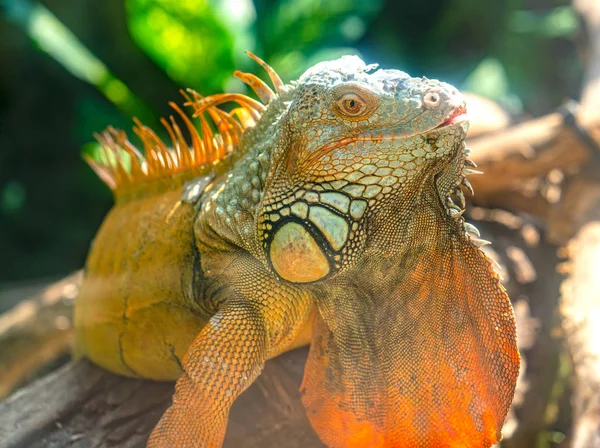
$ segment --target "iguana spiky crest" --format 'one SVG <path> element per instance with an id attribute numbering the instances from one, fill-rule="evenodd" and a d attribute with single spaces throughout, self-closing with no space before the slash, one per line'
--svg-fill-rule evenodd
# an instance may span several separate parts
<path id="1" fill-rule="evenodd" d="M 283 83 L 274 70 L 258 57 L 248 52 L 246 53 L 264 68 L 270 76 L 275 92 L 265 83 L 253 74 L 235 71 L 234 75 L 253 89 L 262 102 L 257 101 L 242 93 L 222 93 L 204 97 L 192 89 L 180 92 L 186 101 L 182 104 L 193 109 L 193 117 L 200 120 L 200 130 L 192 121 L 184 111 L 174 102 L 169 103 L 183 122 L 189 136 L 189 142 L 173 115 L 160 120 L 170 137 L 170 144 L 165 143 L 155 132 L 135 118 L 133 130 L 143 143 L 143 152 L 130 142 L 124 131 L 110 127 L 95 136 L 101 146 L 102 156 L 99 161 L 84 153 L 84 158 L 90 166 L 109 187 L 118 200 L 130 193 L 131 187 L 184 173 L 188 173 L 193 176 L 228 157 L 239 145 L 240 140 L 246 129 L 253 128 L 265 111 L 267 105 L 283 87 Z M 237 103 L 238 107 L 228 112 L 218 107 L 226 103 Z"/>

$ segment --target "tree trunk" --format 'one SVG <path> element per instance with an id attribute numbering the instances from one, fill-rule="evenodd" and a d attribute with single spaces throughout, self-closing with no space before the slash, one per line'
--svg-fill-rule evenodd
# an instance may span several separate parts
<path id="1" fill-rule="evenodd" d="M 562 284 L 563 297 L 562 309 L 565 319 L 565 330 L 574 367 L 574 392 L 572 396 L 572 403 L 574 411 L 573 448 L 591 448 L 600 446 L 600 329 L 598 325 L 600 317 L 600 221 L 586 225 L 568 247 L 570 259 L 565 269 L 571 272 L 569 279 Z"/>
<path id="2" fill-rule="evenodd" d="M 2 446 L 7 448 L 66 447 L 143 447 L 151 430 L 171 401 L 174 384 L 124 378 L 110 373 L 83 359 L 67 364 L 58 370 L 21 390 L 0 404 L 0 438 Z M 322 447 L 307 419 L 299 399 L 298 391 L 308 350 L 303 348 L 285 354 L 268 362 L 261 376 L 235 403 L 232 409 L 224 447 L 238 448 L 253 447 Z"/>

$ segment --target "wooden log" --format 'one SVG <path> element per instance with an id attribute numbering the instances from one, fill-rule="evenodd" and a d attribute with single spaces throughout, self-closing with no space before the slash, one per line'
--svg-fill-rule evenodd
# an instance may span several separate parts
<path id="1" fill-rule="evenodd" d="M 592 448 L 600 446 L 600 325 L 600 256 L 600 222 L 593 222 L 584 226 L 578 235 L 569 245 L 567 249 L 570 261 L 562 268 L 570 273 L 569 279 L 562 284 L 562 312 L 565 318 L 564 326 L 574 367 L 574 392 L 572 398 L 572 404 L 574 409 L 573 448 Z"/>
<path id="2" fill-rule="evenodd" d="M 0 316 L 0 399 L 6 396 L 16 388 L 35 376 L 41 369 L 64 356 L 68 356 L 69 349 L 74 335 L 72 322 L 73 304 L 77 294 L 82 275 L 80 271 L 48 287 L 38 296 L 24 300 L 9 311 Z"/>
<path id="3" fill-rule="evenodd" d="M 556 113 L 506 129 L 500 132 L 471 139 L 467 142 L 473 151 L 472 157 L 484 175 L 468 177 L 475 191 L 475 195 L 472 199 L 476 205 L 488 208 L 500 208 L 517 212 L 525 212 L 534 216 L 549 229 L 548 236 L 555 244 L 565 244 L 577 231 L 581 223 L 568 218 L 577 218 L 571 214 L 561 213 L 563 208 L 556 205 L 563 196 L 578 200 L 584 198 L 564 194 L 569 180 L 595 162 L 597 158 L 583 136 L 572 128 L 563 124 L 563 115 Z M 600 145 L 600 120 L 582 120 L 581 129 Z M 562 201 L 562 205 L 572 206 L 573 204 Z"/>
<path id="4" fill-rule="evenodd" d="M 511 120 L 509 114 L 493 101 L 470 92 L 464 92 L 464 97 L 466 101 L 470 124 L 468 134 L 471 138 L 500 131 L 508 127 Z"/>
<path id="5" fill-rule="evenodd" d="M 83 447 L 143 447 L 151 430 L 169 404 L 173 390 L 173 383 L 163 383 L 125 378 L 110 373 L 83 360 L 66 365 L 15 394 L 0 404 L 0 445 L 6 448 Z M 229 448 L 310 447 L 318 448 L 323 446 L 310 426 L 299 399 L 298 391 L 308 350 L 303 348 L 285 354 L 268 362 L 261 376 L 235 403 L 232 409 L 224 446 Z"/>
<path id="6" fill-rule="evenodd" d="M 594 163 L 585 167 L 578 178 L 574 180 L 568 192 L 570 197 L 565 199 L 563 203 L 570 204 L 570 208 L 562 207 L 561 214 L 570 213 L 578 217 L 575 228 L 577 234 L 565 251 L 570 260 L 562 268 L 571 275 L 562 285 L 562 313 L 564 317 L 564 326 L 574 370 L 572 402 L 573 410 L 573 439 L 572 448 L 592 448 L 600 446 L 600 344 L 600 333 L 598 325 L 600 318 L 600 278 L 599 274 L 600 260 L 600 163 Z M 585 75 L 582 97 L 582 108 L 587 117 L 598 117 L 600 100 L 600 3 L 596 0 L 574 0 L 574 5 L 583 20 L 587 35 L 584 61 L 587 67 Z M 598 155 L 600 152 L 597 146 L 592 154 Z"/>

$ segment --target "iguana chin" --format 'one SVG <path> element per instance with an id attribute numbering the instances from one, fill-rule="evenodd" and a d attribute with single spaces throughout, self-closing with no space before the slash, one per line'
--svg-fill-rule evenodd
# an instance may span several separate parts
<path id="1" fill-rule="evenodd" d="M 317 64 L 292 83 L 284 84 L 270 67 L 252 55 L 269 72 L 275 91 L 252 74 L 234 73 L 254 89 L 262 103 L 238 93 L 203 97 L 192 91 L 184 95 L 199 121 L 201 133 L 175 104 L 189 134 L 187 139 L 174 117 L 162 121 L 171 137 L 171 149 L 139 121 L 135 129 L 144 144 L 145 157 L 128 141 L 124 133 L 110 128 L 100 138 L 105 154 L 104 161 L 88 161 L 114 192 L 116 201 L 93 242 L 76 310 L 78 352 L 115 373 L 158 380 L 178 379 L 173 402 L 148 439 L 150 447 L 220 447 L 232 403 L 259 375 L 266 359 L 311 341 L 301 393 L 310 421 L 322 441 L 330 447 L 488 447 L 501 439 L 501 428 L 513 396 L 519 365 L 514 319 L 510 302 L 470 225 L 462 217 L 464 198 L 459 185 L 468 186 L 469 161 L 464 141 L 468 126 L 463 97 L 453 86 L 435 80 L 413 78 L 398 70 L 381 70 L 352 56 Z M 231 101 L 240 105 L 228 113 L 216 106 Z"/>

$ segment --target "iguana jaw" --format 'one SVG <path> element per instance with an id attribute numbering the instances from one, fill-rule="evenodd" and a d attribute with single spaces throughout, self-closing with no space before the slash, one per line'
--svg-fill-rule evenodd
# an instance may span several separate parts
<path id="1" fill-rule="evenodd" d="M 440 129 L 445 127 L 451 125 L 457 124 L 468 120 L 466 108 L 464 105 L 461 105 L 456 108 L 445 121 L 435 128 L 433 129 Z"/>

